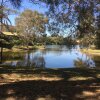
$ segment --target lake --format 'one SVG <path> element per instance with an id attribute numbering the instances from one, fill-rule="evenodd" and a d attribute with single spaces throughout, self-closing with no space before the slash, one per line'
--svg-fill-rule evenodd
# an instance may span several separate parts
<path id="1" fill-rule="evenodd" d="M 44 68 L 71 68 L 76 67 L 74 68 L 87 67 L 98 67 L 100 64 L 100 56 L 91 56 L 84 53 L 81 53 L 78 46 L 74 47 L 70 47 L 70 48 L 64 45 L 63 46 L 55 45 L 49 45 L 51 46 L 46 46 L 45 49 L 41 50 L 35 50 L 26 52 L 28 53 L 24 52 L 15 52 L 17 53 L 11 52 L 5 52 L 3 55 L 3 61 L 2 65 L 6 65 L 16 67 L 16 66 L 27 67 L 25 66 L 29 67 Z"/>

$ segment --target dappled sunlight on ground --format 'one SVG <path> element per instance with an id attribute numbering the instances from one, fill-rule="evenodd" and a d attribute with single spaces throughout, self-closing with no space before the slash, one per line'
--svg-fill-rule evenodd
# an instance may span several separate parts
<path id="1" fill-rule="evenodd" d="M 100 74 L 95 75 L 98 77 L 96 78 L 100 78 Z"/>
<path id="2" fill-rule="evenodd" d="M 94 91 L 88 90 L 90 91 L 83 91 L 79 96 L 79 94 L 75 96 L 77 97 L 84 98 L 86 100 L 100 100 L 100 86 L 99 89 L 98 89 Z"/>
<path id="3" fill-rule="evenodd" d="M 100 86 L 93 86 L 78 85 L 80 86 L 73 85 L 73 86 L 68 84 L 67 86 L 67 82 L 57 81 L 59 82 L 51 81 L 53 82 L 49 81 L 48 82 L 46 81 L 19 81 L 21 82 L 17 82 L 5 85 L 0 86 L 0 98 L 1 98 L 0 100 L 99 100 L 100 98 Z"/>
<path id="4" fill-rule="evenodd" d="M 98 69 L 35 69 L 37 70 L 31 69 L 27 69 L 29 70 L 23 69 L 2 69 L 1 67 L 0 74 L 0 100 L 99 100 L 100 98 L 100 70 Z"/>
<path id="5" fill-rule="evenodd" d="M 43 75 L 29 74 L 27 75 L 23 74 L 19 74 L 14 73 L 10 74 L 1 74 L 0 77 L 2 77 L 2 81 L 1 79 L 0 84 L 5 84 L 13 82 L 23 81 L 34 80 L 38 80 L 51 81 L 56 81 L 63 80 L 63 78 L 59 77 L 58 77 L 55 75 L 51 76 L 53 77 Z"/>
<path id="6" fill-rule="evenodd" d="M 73 77 L 68 79 L 70 80 L 68 81 L 75 81 L 82 80 L 86 80 L 95 79 L 92 77 Z"/>
<path id="7" fill-rule="evenodd" d="M 44 97 L 37 97 L 37 99 L 35 100 L 57 100 L 49 95 L 48 95 Z"/>

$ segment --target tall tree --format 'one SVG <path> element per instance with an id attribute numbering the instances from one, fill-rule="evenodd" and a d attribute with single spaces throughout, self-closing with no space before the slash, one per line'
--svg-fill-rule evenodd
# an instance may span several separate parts
<path id="1" fill-rule="evenodd" d="M 96 45 L 97 49 L 100 49 L 100 13 L 97 17 L 96 23 L 97 27 L 96 36 L 97 37 L 96 40 Z"/>
<path id="2" fill-rule="evenodd" d="M 54 31 L 56 30 L 58 31 L 63 29 L 64 31 L 65 29 L 65 27 L 70 27 L 71 32 L 70 30 L 71 35 L 73 33 L 78 30 L 80 32 L 75 32 L 78 33 L 78 35 L 77 36 L 82 38 L 83 36 L 88 34 L 92 34 L 96 33 L 97 35 L 96 29 L 94 29 L 95 25 L 94 26 L 95 20 L 95 16 L 97 16 L 97 13 L 100 13 L 100 8 L 99 7 L 100 5 L 100 0 L 41 0 L 43 1 L 39 0 L 29 0 L 32 1 L 34 4 L 35 2 L 42 3 L 46 3 L 44 4 L 48 5 L 49 9 L 49 16 L 53 18 L 55 18 L 58 20 L 53 19 L 58 22 L 54 22 L 52 23 L 54 24 L 56 23 L 57 27 L 55 28 L 56 27 L 50 28 Z M 21 2 L 24 0 L 8 0 L 17 7 L 21 6 Z M 60 27 L 62 26 L 64 25 L 64 27 L 62 28 Z M 99 10 L 97 10 L 98 8 L 99 8 Z M 51 26 L 53 26 L 52 24 Z M 74 32 L 72 32 L 73 30 Z"/>
<path id="3" fill-rule="evenodd" d="M 28 10 L 26 10 L 20 14 L 19 17 L 16 18 L 16 27 L 18 34 L 19 32 L 19 37 L 22 39 L 26 46 L 27 44 L 27 47 L 29 43 L 33 43 L 33 41 L 36 35 L 43 35 L 45 33 L 46 25 L 48 21 L 48 20 L 44 15 L 39 13 L 36 11 L 32 12 L 34 11 Z"/>
<path id="4" fill-rule="evenodd" d="M 99 36 L 97 35 L 100 34 L 100 33 L 96 32 L 99 29 L 95 28 L 96 24 L 95 25 L 97 15 L 100 14 L 100 0 L 43 0 L 45 3 L 49 5 L 50 10 L 52 10 L 53 14 L 53 15 L 57 16 L 54 18 L 58 19 L 58 23 L 57 26 L 61 24 L 61 23 L 68 27 L 71 31 L 70 32 L 73 36 L 73 33 L 76 33 L 78 38 L 83 38 L 87 36 L 88 36 L 88 40 L 90 40 L 90 38 L 93 44 L 94 39 L 91 39 L 91 35 L 93 35 L 95 36 L 95 33 L 99 39 L 97 40 L 100 40 Z M 52 16 L 51 12 L 49 15 L 51 15 Z M 67 22 L 66 20 L 67 18 Z M 99 43 L 98 45 L 100 45 Z"/>
<path id="5" fill-rule="evenodd" d="M 6 4 L 7 0 L 1 0 L 0 3 L 0 41 L 1 53 L 0 54 L 1 60 L 2 62 L 2 58 L 3 48 L 10 48 L 14 45 L 13 44 L 11 40 L 13 38 L 5 36 L 3 33 L 3 26 L 4 26 L 8 29 L 10 28 L 8 27 L 10 22 L 11 25 L 11 23 L 8 17 L 8 16 L 11 10 L 5 7 L 5 2 Z"/>

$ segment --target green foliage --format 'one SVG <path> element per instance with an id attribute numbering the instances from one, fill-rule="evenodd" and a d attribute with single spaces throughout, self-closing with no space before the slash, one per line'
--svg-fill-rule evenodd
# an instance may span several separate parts
<path id="1" fill-rule="evenodd" d="M 3 34 L 0 34 L 0 47 L 5 48 L 11 49 L 14 45 L 13 38 L 11 36 L 7 36 Z"/>
<path id="2" fill-rule="evenodd" d="M 100 49 L 100 15 L 98 16 L 97 17 L 97 25 L 96 38 L 96 45 L 97 49 Z"/>
<path id="3" fill-rule="evenodd" d="M 64 26 L 64 30 L 66 29 L 65 26 L 66 27 L 70 28 L 71 34 L 76 33 L 76 35 L 78 38 L 79 39 L 84 39 L 84 42 L 87 35 L 88 39 L 90 43 L 87 44 L 91 44 L 91 41 L 92 41 L 93 45 L 97 40 L 96 45 L 99 49 L 100 47 L 100 40 L 99 42 L 100 38 L 100 32 L 98 32 L 96 20 L 99 23 L 100 23 L 100 22 L 95 19 L 97 19 L 97 15 L 99 14 L 100 16 L 100 1 L 98 0 L 50 0 L 50 2 L 48 2 L 44 0 L 47 5 L 51 5 L 48 7 L 52 8 L 49 10 L 51 11 L 49 15 L 50 16 L 55 19 L 52 21 L 56 21 L 52 23 L 54 24 L 52 25 L 51 26 L 55 25 L 53 26 L 56 26 L 51 29 L 54 31 L 56 30 L 61 31 L 61 26 L 63 27 L 64 24 L 65 28 Z M 96 33 L 97 37 L 96 39 L 95 37 L 95 40 L 91 38 L 92 35 L 94 37 Z M 67 22 L 66 20 L 67 18 Z M 90 36 L 89 38 L 88 36 Z"/>
<path id="4" fill-rule="evenodd" d="M 3 0 L 2 1 L 2 2 L 0 6 L 0 47 L 3 48 L 7 48 L 11 49 L 12 48 L 14 44 L 12 40 L 12 37 L 8 36 L 7 36 L 3 34 L 4 28 L 5 26 L 5 29 L 9 30 L 9 24 L 11 24 L 10 20 L 9 20 L 8 16 L 10 13 L 11 11 L 12 13 L 12 10 L 5 7 L 4 4 Z"/>
<path id="5" fill-rule="evenodd" d="M 98 49 L 100 48 L 100 27 L 98 26 L 99 20 L 97 20 L 97 15 L 99 14 L 100 16 L 100 0 L 41 0 L 30 0 L 34 3 L 44 3 L 48 6 L 49 10 L 48 14 L 47 12 L 48 17 L 52 19 L 50 23 L 49 21 L 48 31 L 52 32 L 53 33 L 58 33 L 66 30 L 66 28 L 70 28 L 70 30 L 71 34 L 76 33 L 76 36 L 81 40 L 85 42 L 83 42 L 85 45 L 85 43 L 90 45 L 91 43 L 94 44 L 95 42 Z M 20 23 L 20 21 L 19 20 L 20 25 L 22 23 L 24 24 L 22 26 L 18 28 L 18 32 L 21 33 L 20 35 L 21 35 L 23 40 L 27 45 L 29 40 L 29 43 L 35 41 L 36 37 L 36 34 L 43 34 L 45 30 L 44 25 L 45 27 L 44 22 L 45 24 L 47 23 L 48 19 L 46 17 L 45 21 L 40 19 L 43 19 L 44 16 L 41 14 L 36 13 L 38 12 L 34 12 L 34 15 L 32 12 L 28 11 L 22 13 L 21 16 L 27 16 L 27 20 L 29 20 L 30 23 L 29 27 L 33 26 L 34 31 L 32 29 L 32 34 L 31 36 L 28 34 L 29 35 L 24 35 L 28 32 L 25 31 L 26 28 L 21 29 L 25 24 L 28 25 L 28 21 L 26 24 L 24 19 L 24 21 Z M 10 0 L 11 3 L 17 7 L 20 7 L 21 5 L 22 0 Z M 94 37 L 95 35 L 96 33 L 97 38 L 94 39 L 90 37 L 92 36 Z M 29 18 L 32 18 L 33 15 L 34 17 L 34 18 L 30 20 Z M 22 33 L 26 33 L 22 36 Z M 85 37 L 89 36 L 88 39 Z M 31 16 L 29 17 L 28 16 L 29 14 Z M 23 30 L 26 32 L 22 32 Z M 33 34 L 34 33 L 34 36 L 32 36 Z M 26 42 L 24 41 L 25 39 L 26 41 Z M 86 40 L 87 40 L 86 43 L 85 40 Z M 34 21 L 34 25 L 33 23 Z M 46 20 L 46 23 L 45 22 Z M 41 24 L 42 23 L 44 24 Z M 28 38 L 25 38 L 26 37 Z M 55 40 L 56 42 L 56 39 Z"/>
<path id="6" fill-rule="evenodd" d="M 20 14 L 19 17 L 16 18 L 16 29 L 19 34 L 19 36 L 23 41 L 24 44 L 28 45 L 29 43 L 33 44 L 34 40 L 36 37 L 36 36 L 41 35 L 43 35 L 45 32 L 46 25 L 45 27 L 46 23 L 47 25 L 48 20 L 45 16 L 44 18 L 44 15 L 39 13 L 36 11 L 32 12 L 34 11 L 28 10 L 26 10 Z"/>

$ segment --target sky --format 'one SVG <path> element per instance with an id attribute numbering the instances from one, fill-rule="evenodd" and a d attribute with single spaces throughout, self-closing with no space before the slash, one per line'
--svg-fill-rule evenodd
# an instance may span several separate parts
<path id="1" fill-rule="evenodd" d="M 44 13 L 49 9 L 45 6 L 47 5 L 41 4 L 42 5 L 36 4 L 32 4 L 34 3 L 27 1 L 29 0 L 23 0 L 22 5 L 19 9 L 17 9 L 18 12 L 22 12 L 26 9 L 30 9 L 34 11 L 36 10 L 37 11 L 41 13 Z M 13 26 L 14 24 L 15 26 L 15 18 L 19 15 L 17 14 L 15 15 L 14 13 L 13 15 L 9 15 L 9 19 L 11 20 Z"/>
<path id="2" fill-rule="evenodd" d="M 31 2 L 28 1 L 30 0 L 23 0 L 22 5 L 19 9 L 14 9 L 21 13 L 22 12 L 26 9 L 29 9 L 34 11 L 38 11 L 39 13 L 43 13 L 43 14 L 48 11 L 48 7 L 44 4 L 43 3 L 39 4 L 34 4 Z M 9 18 L 13 26 L 15 26 L 15 20 L 18 15 L 19 14 L 13 15 L 15 14 L 11 15 L 10 14 Z M 47 31 L 46 30 L 46 34 L 50 35 L 51 34 Z M 69 29 L 68 29 L 64 32 L 68 33 L 69 31 Z M 10 5 L 9 3 L 8 5 Z M 9 8 L 9 7 L 8 6 L 8 8 Z M 12 8 L 12 7 L 11 6 L 11 8 Z"/>

